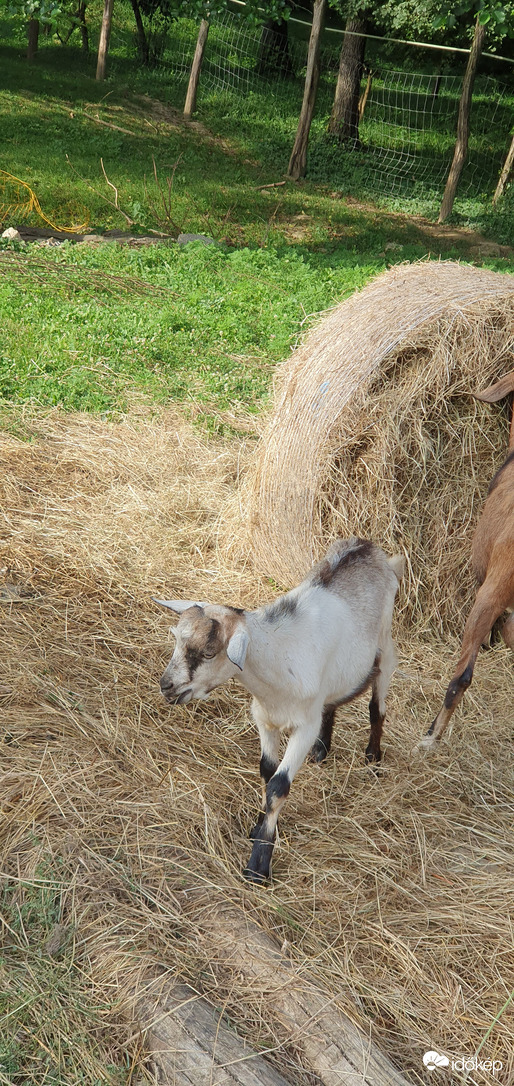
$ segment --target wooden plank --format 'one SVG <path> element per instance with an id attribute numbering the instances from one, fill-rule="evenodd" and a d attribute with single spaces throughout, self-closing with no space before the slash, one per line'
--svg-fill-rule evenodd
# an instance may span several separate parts
<path id="1" fill-rule="evenodd" d="M 151 1057 L 158 1082 L 175 1086 L 293 1086 L 268 1061 L 249 1046 L 224 1024 L 220 1013 L 188 986 L 177 983 L 164 989 L 162 980 L 156 980 L 148 991 L 137 1001 L 137 1012 L 146 1048 Z"/>
<path id="2" fill-rule="evenodd" d="M 209 923 L 202 938 L 212 944 L 211 967 L 215 975 L 239 976 L 243 987 L 250 985 L 261 995 L 274 1031 L 284 1043 L 292 1043 L 324 1086 L 398 1086 L 408 1086 L 407 1081 L 372 1040 L 370 1035 L 358 1027 L 337 1005 L 336 999 L 344 997 L 344 992 L 334 993 L 330 997 L 321 992 L 295 964 L 284 957 L 277 943 L 241 911 L 230 907 L 224 910 L 218 905 L 209 916 Z"/>

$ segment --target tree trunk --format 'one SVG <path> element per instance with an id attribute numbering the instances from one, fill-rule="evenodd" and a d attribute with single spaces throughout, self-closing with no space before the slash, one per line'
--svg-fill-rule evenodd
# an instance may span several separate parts
<path id="1" fill-rule="evenodd" d="M 492 200 L 493 206 L 494 206 L 503 194 L 505 186 L 508 180 L 514 164 L 514 134 L 513 134 L 511 143 L 498 183 Z"/>
<path id="2" fill-rule="evenodd" d="M 313 18 L 308 51 L 307 68 L 303 101 L 294 145 L 288 167 L 288 176 L 295 180 L 304 176 L 306 167 L 308 139 L 313 115 L 320 72 L 319 56 L 320 46 L 320 39 L 323 27 L 326 9 L 326 0 L 314 0 Z"/>
<path id="3" fill-rule="evenodd" d="M 149 49 L 138 0 L 131 0 L 132 7 L 135 19 L 137 31 L 139 53 L 144 66 L 149 66 Z"/>
<path id="4" fill-rule="evenodd" d="M 256 69 L 258 74 L 285 77 L 290 77 L 294 75 L 289 46 L 287 20 L 278 21 L 270 19 L 262 26 Z"/>
<path id="5" fill-rule="evenodd" d="M 198 85 L 209 29 L 209 23 L 207 19 L 202 19 L 199 30 L 189 81 L 184 108 L 184 117 L 189 118 L 196 109 L 196 104 Z"/>
<path id="6" fill-rule="evenodd" d="M 358 145 L 359 137 L 359 109 L 360 87 L 363 69 L 366 40 L 362 35 L 367 25 L 361 18 L 351 17 L 347 21 L 341 49 L 339 69 L 334 100 L 327 131 L 342 141 Z"/>
<path id="7" fill-rule="evenodd" d="M 31 18 L 28 23 L 27 31 L 28 35 L 27 58 L 29 62 L 33 61 L 37 52 L 38 48 L 39 30 L 40 26 L 39 19 Z"/>
<path id="8" fill-rule="evenodd" d="M 114 0 L 104 0 L 104 4 L 102 24 L 98 52 L 96 79 L 101 80 L 105 79 L 107 57 L 112 23 L 113 6 Z"/>
<path id="9" fill-rule="evenodd" d="M 461 173 L 467 156 L 473 87 L 479 61 L 485 41 L 485 26 L 476 19 L 474 36 L 463 82 L 463 86 L 460 100 L 457 127 L 457 136 L 453 159 L 448 176 L 439 214 L 438 223 L 443 223 L 451 213 Z"/>

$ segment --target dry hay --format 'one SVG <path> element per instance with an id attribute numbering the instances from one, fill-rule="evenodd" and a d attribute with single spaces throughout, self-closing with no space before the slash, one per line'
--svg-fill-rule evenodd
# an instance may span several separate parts
<path id="1" fill-rule="evenodd" d="M 251 487 L 249 506 L 253 527 L 253 549 L 258 568 L 286 586 L 293 585 L 333 535 L 369 536 L 390 552 L 404 550 L 409 564 L 408 589 L 402 600 L 407 622 L 444 629 L 458 628 L 473 591 L 473 579 L 466 565 L 471 530 L 489 481 L 505 454 L 508 430 L 500 411 L 472 400 L 468 391 L 483 388 L 514 365 L 514 277 L 454 263 L 427 262 L 415 265 L 394 267 L 328 313 L 280 370 L 274 407 L 262 440 Z"/>
<path id="2" fill-rule="evenodd" d="M 258 741 L 248 722 L 247 697 L 238 686 L 216 693 L 208 702 L 169 711 L 156 684 L 167 655 L 165 616 L 152 605 L 150 595 L 179 594 L 253 603 L 271 590 L 242 567 L 231 567 L 218 525 L 218 509 L 238 488 L 238 467 L 250 458 L 238 441 L 205 443 L 175 415 L 113 423 L 53 414 L 19 420 L 21 437 L 1 437 L 2 581 L 0 612 L 2 647 L 1 705 L 2 813 L 0 831 L 3 931 L 2 987 L 13 1015 L 15 1050 L 41 1053 L 29 1066 L 30 1082 L 44 1082 L 46 1053 L 67 1069 L 57 1081 L 114 1082 L 106 1063 L 145 1066 L 145 1046 L 131 1017 L 136 994 L 156 972 L 202 993 L 297 1086 L 320 1086 L 304 1061 L 301 1036 L 285 1035 L 269 1011 L 266 987 L 243 979 L 220 942 L 218 925 L 225 908 L 240 908 L 279 942 L 301 973 L 374 1038 L 411 1083 L 433 1083 L 421 1060 L 428 1047 L 466 1056 L 502 1060 L 503 1073 L 473 1072 L 467 1083 L 507 1086 L 514 1074 L 514 1026 L 511 1005 L 501 1013 L 514 983 L 512 844 L 513 813 L 511 655 L 501 645 L 483 656 L 451 736 L 432 761 L 410 754 L 440 699 L 456 645 L 405 643 L 391 694 L 384 769 L 378 778 L 362 765 L 367 730 L 365 698 L 342 711 L 332 754 L 325 767 L 305 766 L 296 780 L 277 844 L 272 889 L 248 887 L 241 878 L 258 800 Z M 465 1080 L 455 1071 L 451 1086 Z"/>

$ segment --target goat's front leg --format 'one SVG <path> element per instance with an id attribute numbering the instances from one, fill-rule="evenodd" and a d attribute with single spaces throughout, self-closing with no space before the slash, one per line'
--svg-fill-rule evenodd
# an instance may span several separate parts
<path id="1" fill-rule="evenodd" d="M 319 732 L 320 722 L 317 718 L 314 722 L 303 722 L 289 739 L 284 756 L 266 785 L 265 794 L 265 810 L 262 822 L 255 827 L 254 842 L 248 865 L 244 872 L 246 879 L 257 882 L 262 882 L 270 878 L 270 866 L 279 814 L 289 794 L 292 781 L 305 759 Z"/>
<path id="2" fill-rule="evenodd" d="M 269 782 L 275 773 L 279 764 L 280 732 L 277 728 L 273 726 L 259 702 L 255 699 L 252 705 L 252 715 L 259 732 L 261 750 L 260 767 L 260 773 L 262 793 L 262 811 L 258 818 L 257 823 L 250 832 L 250 838 L 254 839 L 260 836 L 260 830 L 266 811 L 266 789 Z"/>

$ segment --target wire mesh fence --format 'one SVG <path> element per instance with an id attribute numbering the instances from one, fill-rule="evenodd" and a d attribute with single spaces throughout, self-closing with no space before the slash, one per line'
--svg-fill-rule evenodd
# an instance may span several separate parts
<path id="1" fill-rule="evenodd" d="M 371 86 L 359 130 L 359 146 L 354 149 L 356 157 L 366 170 L 368 185 L 388 195 L 407 193 L 421 187 L 442 192 L 454 151 L 457 119 L 462 80 L 458 75 L 425 74 L 381 69 L 370 74 Z M 496 183 L 502 160 L 501 143 L 508 135 L 512 122 L 512 105 L 505 92 L 491 77 L 481 77 L 475 90 L 472 111 L 468 156 L 459 187 L 459 196 L 470 196 L 489 191 Z"/>
<path id="2" fill-rule="evenodd" d="M 330 156 L 331 184 L 344 184 L 352 174 L 367 190 L 387 196 L 414 195 L 422 189 L 441 195 L 453 155 L 462 78 L 459 74 L 424 73 L 396 70 L 380 64 L 363 77 L 362 92 L 368 83 L 368 95 L 359 128 L 359 138 L 353 145 L 335 148 Z M 202 69 L 200 85 L 203 92 L 220 92 L 239 96 L 272 96 L 274 117 L 280 109 L 289 129 L 292 144 L 302 98 L 308 42 L 285 32 L 280 34 L 270 27 L 252 27 L 241 15 L 226 12 L 211 24 Z M 472 197 L 492 192 L 498 177 L 514 119 L 513 98 L 496 79 L 484 75 L 477 78 L 473 99 L 468 157 L 459 188 L 459 195 Z M 321 49 L 321 75 L 309 159 L 311 175 L 317 177 L 321 160 L 326 178 L 326 145 L 330 142 L 326 130 L 337 79 L 339 40 Z M 192 20 L 181 19 L 174 23 L 160 61 L 174 81 L 186 84 L 194 53 L 198 27 Z"/>

